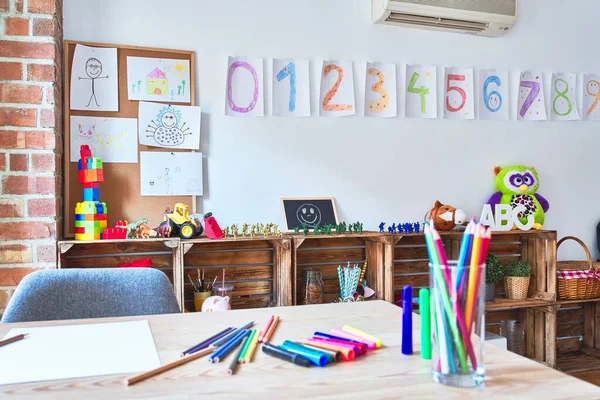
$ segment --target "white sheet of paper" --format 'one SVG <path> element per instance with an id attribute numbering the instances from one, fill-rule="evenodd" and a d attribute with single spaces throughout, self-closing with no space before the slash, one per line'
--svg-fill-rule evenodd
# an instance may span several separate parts
<path id="1" fill-rule="evenodd" d="M 479 113 L 478 118 L 481 120 L 509 120 L 509 75 L 508 71 L 492 69 L 483 69 L 479 71 Z"/>
<path id="2" fill-rule="evenodd" d="M 365 116 L 376 117 L 394 117 L 397 115 L 396 74 L 396 64 L 387 64 L 378 62 L 374 63 L 367 62 L 365 96 Z"/>
<path id="3" fill-rule="evenodd" d="M 272 110 L 273 116 L 296 117 L 303 117 L 310 116 L 310 95 L 309 64 L 308 60 L 290 59 L 273 59 L 272 100 Z"/>
<path id="4" fill-rule="evenodd" d="M 456 120 L 465 119 L 474 119 L 474 95 L 473 70 L 469 68 L 464 68 L 446 67 L 445 72 L 444 119 Z"/>
<path id="5" fill-rule="evenodd" d="M 547 119 L 546 115 L 544 91 L 543 84 L 543 76 L 541 72 L 523 71 L 520 76 L 520 81 L 517 107 L 517 120 L 532 121 L 545 120 Z"/>
<path id="6" fill-rule="evenodd" d="M 264 87 L 263 58 L 228 57 L 225 110 L 225 114 L 229 116 L 264 116 Z"/>
<path id="7" fill-rule="evenodd" d="M 550 118 L 553 121 L 565 121 L 580 120 L 580 117 L 576 100 L 576 87 L 577 75 L 574 73 L 552 73 L 551 90 Z"/>
<path id="8" fill-rule="evenodd" d="M 139 110 L 138 114 L 139 128 L 139 143 L 144 145 L 157 147 L 198 150 L 200 146 L 201 112 L 201 107 L 197 106 L 184 106 L 147 102 L 139 102 Z"/>
<path id="9" fill-rule="evenodd" d="M 89 146 L 93 156 L 101 158 L 103 163 L 137 163 L 138 160 L 137 119 L 133 118 L 116 118 L 98 117 L 70 116 L 70 162 L 77 162 L 80 158 L 80 146 L 85 144 Z"/>
<path id="10" fill-rule="evenodd" d="M 437 81 L 436 66 L 406 65 L 406 72 L 405 117 L 412 118 L 437 118 Z"/>
<path id="11" fill-rule="evenodd" d="M 341 116 L 354 115 L 356 112 L 354 88 L 353 67 L 352 62 L 346 61 L 332 60 L 330 61 L 324 61 L 321 74 L 320 84 L 319 113 L 320 116 Z"/>
<path id="12" fill-rule="evenodd" d="M 583 74 L 583 107 L 582 116 L 584 121 L 600 121 L 600 74 Z"/>
<path id="13" fill-rule="evenodd" d="M 196 152 L 140 152 L 140 166 L 141 196 L 203 195 L 203 182 L 202 153 Z"/>
<path id="14" fill-rule="evenodd" d="M 70 109 L 75 110 L 98 111 L 119 111 L 118 81 L 117 54 L 117 48 L 103 48 L 91 47 L 77 44 L 75 48 L 71 74 L 70 99 Z"/>
<path id="15" fill-rule="evenodd" d="M 149 324 L 147 320 L 138 321 L 45 327 L 14 328 L 10 330 L 4 339 L 20 334 L 28 333 L 27 338 L 0 348 L 0 385 L 30 382 L 34 382 L 140 372 L 156 368 L 161 365 Z"/>
<path id="16" fill-rule="evenodd" d="M 176 59 L 162 59 L 156 58 L 134 57 L 129 56 L 127 59 L 127 87 L 129 100 L 139 100 L 189 103 L 191 86 L 190 83 L 190 64 L 189 60 Z"/>

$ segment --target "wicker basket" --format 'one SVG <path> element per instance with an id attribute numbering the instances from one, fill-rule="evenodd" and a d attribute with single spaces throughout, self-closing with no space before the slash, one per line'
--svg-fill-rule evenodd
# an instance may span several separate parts
<path id="1" fill-rule="evenodd" d="M 600 262 L 593 262 L 590 252 L 586 245 L 578 238 L 570 236 L 566 236 L 557 243 L 557 249 L 565 240 L 573 240 L 580 244 L 586 253 L 587 261 L 557 261 L 558 299 L 579 300 L 590 299 L 600 297 L 600 281 L 596 277 L 597 271 L 600 267 Z M 578 272 L 577 277 L 571 277 L 567 279 L 565 274 L 560 272 Z"/>
<path id="2" fill-rule="evenodd" d="M 523 300 L 527 299 L 530 277 L 505 277 L 504 281 L 506 296 L 508 299 L 515 300 Z"/>

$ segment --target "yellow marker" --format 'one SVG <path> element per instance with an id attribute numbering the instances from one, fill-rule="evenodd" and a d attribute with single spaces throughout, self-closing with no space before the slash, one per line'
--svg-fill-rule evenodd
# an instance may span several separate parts
<path id="1" fill-rule="evenodd" d="M 371 341 L 375 342 L 377 348 L 380 348 L 382 344 L 380 340 L 360 330 L 348 325 L 344 325 L 342 329 L 342 330 L 355 335 L 362 337 Z"/>
<path id="2" fill-rule="evenodd" d="M 258 345 L 258 339 L 261 333 L 261 329 L 257 329 L 255 334 L 253 336 L 252 341 L 247 351 L 246 352 L 243 363 L 250 363 L 254 354 L 255 351 Z"/>

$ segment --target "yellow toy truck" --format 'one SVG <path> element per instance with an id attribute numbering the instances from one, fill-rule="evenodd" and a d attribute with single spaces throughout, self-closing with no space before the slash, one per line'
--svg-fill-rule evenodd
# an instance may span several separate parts
<path id="1" fill-rule="evenodd" d="M 157 230 L 164 232 L 169 232 L 168 236 L 178 236 L 182 239 L 188 239 L 199 236 L 203 233 L 203 227 L 199 218 L 195 215 L 188 215 L 188 205 L 181 203 L 176 203 L 174 209 L 175 210 L 166 209 L 163 221 Z"/>

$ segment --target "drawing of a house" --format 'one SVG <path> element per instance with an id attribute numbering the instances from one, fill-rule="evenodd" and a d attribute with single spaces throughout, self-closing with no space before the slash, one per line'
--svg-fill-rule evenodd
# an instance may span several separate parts
<path id="1" fill-rule="evenodd" d="M 146 82 L 147 94 L 151 95 L 155 95 L 168 94 L 168 80 L 164 71 L 157 67 L 148 74 L 146 78 Z"/>

